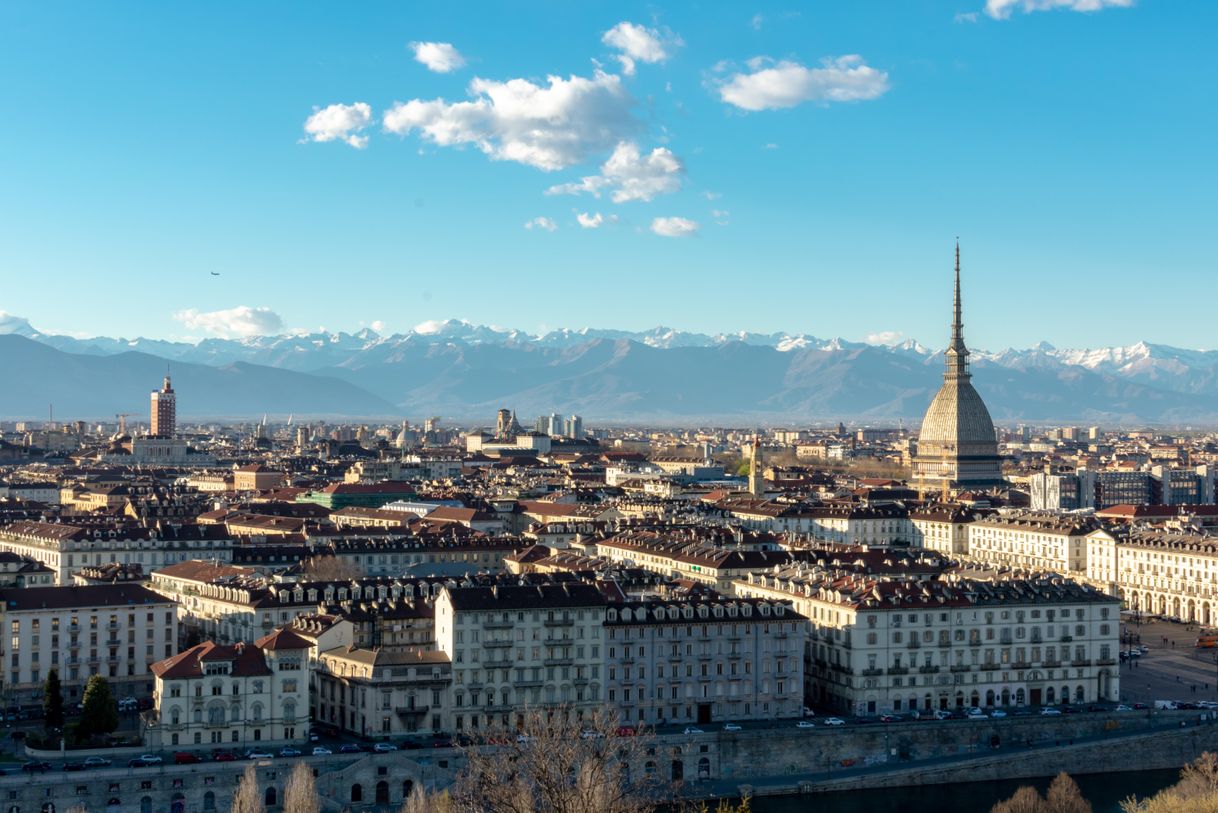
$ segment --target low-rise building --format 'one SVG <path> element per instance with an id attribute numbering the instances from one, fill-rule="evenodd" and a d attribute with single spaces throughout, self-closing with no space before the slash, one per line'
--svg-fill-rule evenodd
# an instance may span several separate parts
<path id="1" fill-rule="evenodd" d="M 288 630 L 279 630 L 254 642 L 226 645 L 208 641 L 152 665 L 155 677 L 154 710 L 144 715 L 145 740 L 151 749 L 196 746 L 245 748 L 260 744 L 267 746 L 305 741 L 308 733 L 310 684 L 307 652 L 311 643 Z"/>

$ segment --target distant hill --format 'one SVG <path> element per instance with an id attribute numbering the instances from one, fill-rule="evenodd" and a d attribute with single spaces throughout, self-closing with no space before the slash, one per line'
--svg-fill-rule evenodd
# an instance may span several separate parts
<path id="1" fill-rule="evenodd" d="M 0 334 L 0 417 L 40 417 L 46 415 L 49 403 L 54 405 L 56 415 L 75 418 L 106 418 L 120 412 L 147 415 L 150 391 L 157 388 L 166 371 L 166 359 L 140 352 L 127 352 L 104 356 L 67 353 L 23 336 Z M 398 415 L 399 410 L 392 404 L 344 380 L 240 362 L 212 366 L 173 361 L 171 371 L 174 387 L 179 393 L 179 408 L 184 416 L 237 417 L 285 413 L 346 416 Z"/>
<path id="2" fill-rule="evenodd" d="M 910 340 L 896 345 L 875 345 L 796 334 L 696 334 L 661 328 L 640 332 L 588 329 L 555 331 L 538 336 L 455 321 L 429 323 L 406 333 L 382 336 L 372 331 L 261 336 L 238 340 L 209 339 L 194 343 L 141 339 L 79 338 L 42 334 L 18 316 L 0 319 L 0 370 L 24 383 L 0 393 L 0 415 L 38 416 L 53 400 L 58 414 L 103 416 L 118 411 L 141 412 L 170 360 L 184 415 L 247 416 L 266 412 L 345 416 L 437 415 L 486 421 L 497 407 L 510 406 L 523 415 L 576 412 L 591 420 L 803 422 L 856 417 L 880 422 L 920 418 L 940 382 L 942 355 Z M 1218 424 L 1218 353 L 1139 343 L 1127 347 L 1061 351 L 1044 343 L 1025 350 L 973 353 L 975 382 L 997 421 L 1070 421 L 1104 423 Z"/>

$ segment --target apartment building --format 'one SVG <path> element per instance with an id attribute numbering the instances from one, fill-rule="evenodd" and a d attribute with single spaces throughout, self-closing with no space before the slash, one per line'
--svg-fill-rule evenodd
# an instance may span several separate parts
<path id="1" fill-rule="evenodd" d="M 603 666 L 607 599 L 595 585 L 574 582 L 557 584 L 445 587 L 435 600 L 437 649 L 448 657 L 452 665 L 452 728 L 457 731 L 514 726 L 525 708 L 564 706 L 579 716 L 605 703 Z"/>
<path id="2" fill-rule="evenodd" d="M 176 603 L 140 585 L 119 583 L 103 585 L 9 588 L 0 590 L 1 621 L 7 632 L 7 645 L 0 647 L 5 669 L 0 670 L 2 689 L 22 702 L 41 702 L 43 685 L 51 669 L 57 670 L 67 700 L 77 699 L 90 676 L 97 674 L 106 677 L 119 697 L 129 694 L 146 695 L 152 691 L 151 664 L 177 651 L 178 629 Z"/>
<path id="3" fill-rule="evenodd" d="M 451 730 L 452 717 L 447 708 L 451 699 L 452 665 L 448 655 L 439 651 L 419 649 L 397 651 L 375 648 L 337 647 L 318 654 L 316 666 L 316 719 L 339 730 L 366 737 L 387 738 L 425 732 Z"/>
<path id="4" fill-rule="evenodd" d="M 1164 615 L 1207 626 L 1218 624 L 1218 537 L 1177 530 L 1112 528 L 1093 531 L 1087 538 L 1088 553 L 1086 575 L 1089 582 L 1123 599 L 1127 608 L 1145 613 Z"/>
<path id="5" fill-rule="evenodd" d="M 792 601 L 795 610 L 809 618 L 811 629 L 807 654 L 809 700 L 845 713 L 868 714 L 962 708 L 1119 700 L 1119 599 L 1063 578 L 987 581 L 952 579 L 914 582 L 901 579 L 838 574 L 830 571 L 792 569 L 776 573 L 755 573 L 735 584 L 738 595 Z"/>
<path id="6" fill-rule="evenodd" d="M 1024 570 L 1050 570 L 1058 573 L 1083 575 L 1086 571 L 1087 536 L 1100 525 L 1090 516 L 1022 511 L 988 516 L 968 525 L 968 557 L 976 562 Z"/>
<path id="7" fill-rule="evenodd" d="M 936 551 L 948 557 L 963 556 L 969 554 L 969 529 L 976 516 L 972 511 L 957 505 L 932 505 L 912 512 L 909 517 L 910 527 L 909 539 L 911 546 Z"/>
<path id="8" fill-rule="evenodd" d="M 72 577 L 83 568 L 113 563 L 141 565 L 145 572 L 189 559 L 210 558 L 228 561 L 231 557 L 232 539 L 222 528 L 211 528 L 190 524 L 169 524 L 159 528 L 128 526 L 93 527 L 83 525 L 22 521 L 0 528 L 0 551 L 7 551 L 41 562 L 54 570 L 57 585 L 72 584 Z"/>
<path id="9" fill-rule="evenodd" d="M 792 610 L 789 600 L 714 598 L 664 600 L 657 598 L 609 604 L 606 614 L 606 702 L 615 709 L 622 720 L 643 725 L 670 723 L 706 724 L 726 720 L 767 720 L 800 716 L 804 690 L 804 645 L 809 633 L 807 620 Z"/>

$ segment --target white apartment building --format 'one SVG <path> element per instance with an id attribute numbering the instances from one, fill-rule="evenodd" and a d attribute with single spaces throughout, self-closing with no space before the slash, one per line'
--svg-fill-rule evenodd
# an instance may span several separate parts
<path id="1" fill-rule="evenodd" d="M 452 716 L 448 708 L 451 696 L 451 661 L 446 653 L 419 649 L 400 651 L 366 648 L 337 647 L 318 654 L 316 669 L 317 696 L 314 700 L 316 720 L 339 730 L 374 738 L 388 738 L 418 733 L 451 730 Z"/>
<path id="2" fill-rule="evenodd" d="M 911 527 L 907 510 L 901 506 L 891 505 L 852 505 L 848 506 L 822 506 L 809 509 L 804 513 L 810 516 L 810 535 L 818 540 L 847 545 L 885 546 L 910 541 Z"/>
<path id="3" fill-rule="evenodd" d="M 436 647 L 448 657 L 452 666 L 452 728 L 457 731 L 514 726 L 526 707 L 566 706 L 578 716 L 601 706 L 605 700 L 602 666 L 604 662 L 606 598 L 595 585 L 579 583 L 529 585 L 446 587 L 436 599 Z"/>
<path id="4" fill-rule="evenodd" d="M 0 670 L 0 687 L 19 703 L 41 702 L 43 684 L 52 668 L 58 672 L 67 701 L 77 699 L 90 676 L 100 674 L 110 682 L 117 696 L 151 694 L 152 688 L 151 664 L 177 651 L 178 622 L 175 603 L 140 585 L 121 583 L 97 585 L 11 588 L 0 590 L 0 612 L 7 636 L 0 650 L 5 669 Z"/>
<path id="5" fill-rule="evenodd" d="M 208 528 L 196 525 L 168 526 L 161 530 L 142 528 L 96 528 L 67 524 L 21 521 L 0 529 L 0 551 L 8 551 L 42 562 L 55 571 L 58 585 L 71 584 L 73 576 L 82 568 L 113 563 L 141 565 L 146 573 L 165 566 L 190 559 L 205 558 L 227 561 L 231 558 L 232 539 L 218 527 Z"/>
<path id="6" fill-rule="evenodd" d="M 606 617 L 606 702 L 615 709 L 623 722 L 651 725 L 666 723 L 706 724 L 727 720 L 767 720 L 800 716 L 804 690 L 804 645 L 808 635 L 807 620 L 791 610 L 790 601 L 761 599 L 703 598 L 673 601 L 656 599 L 609 604 Z"/>
<path id="7" fill-rule="evenodd" d="M 223 644 L 207 641 L 153 665 L 155 677 L 154 710 L 143 715 L 146 740 L 151 749 L 195 746 L 245 748 L 260 744 L 267 746 L 305 741 L 308 733 L 310 684 L 307 652 L 311 643 L 287 630 L 279 630 L 252 643 Z"/>
<path id="8" fill-rule="evenodd" d="M 808 617 L 812 631 L 807 652 L 810 701 L 841 712 L 861 715 L 956 708 L 1036 705 L 1118 699 L 1119 599 L 1062 578 L 984 582 L 971 580 L 915 581 L 793 569 L 778 573 L 755 574 L 736 583 L 737 594 L 793 602 L 795 610 Z"/>
<path id="9" fill-rule="evenodd" d="M 1123 599 L 1127 608 L 1145 613 L 1164 615 L 1207 626 L 1218 625 L 1218 537 L 1161 529 L 1112 530 L 1098 529 L 1087 537 L 1088 551 L 1086 577 L 1091 583 Z"/>
<path id="10" fill-rule="evenodd" d="M 1087 536 L 1099 526 L 1093 517 L 1083 515 L 1044 513 L 1021 511 L 986 517 L 970 524 L 968 528 L 967 554 L 970 559 L 987 564 L 1026 570 L 1048 570 L 1066 575 L 1086 573 Z"/>
<path id="11" fill-rule="evenodd" d="M 969 528 L 975 517 L 972 512 L 959 506 L 943 505 L 934 505 L 910 513 L 910 542 L 912 546 L 936 551 L 948 557 L 966 556 L 969 552 Z"/>

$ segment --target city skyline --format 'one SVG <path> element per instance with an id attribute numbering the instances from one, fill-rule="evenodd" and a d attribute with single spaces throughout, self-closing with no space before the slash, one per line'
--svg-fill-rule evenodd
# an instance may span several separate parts
<path id="1" fill-rule="evenodd" d="M 1213 131 L 1215 85 L 1206 68 L 1215 10 L 1137 3 L 961 1 L 798 11 L 774 3 L 708 16 L 686 4 L 485 10 L 476 26 L 455 11 L 251 14 L 235 29 L 215 10 L 161 9 L 124 19 L 86 8 L 69 12 L 18 3 L 0 11 L 0 60 L 12 82 L 0 210 L 0 260 L 10 272 L 0 308 L 52 334 L 171 338 L 370 327 L 389 334 L 450 317 L 539 333 L 558 327 L 774 332 L 888 341 L 907 337 L 938 348 L 947 334 L 940 304 L 950 287 L 950 245 L 960 234 L 971 341 L 980 348 L 1129 345 L 1140 340 L 1209 349 L 1203 296 L 1189 296 L 1213 266 L 1214 156 L 1205 134 Z M 542 129 L 512 106 L 525 100 L 554 114 Z M 1111 318 L 1079 318 L 1080 304 Z M 64 287 L 58 297 L 45 296 L 48 279 Z"/>

